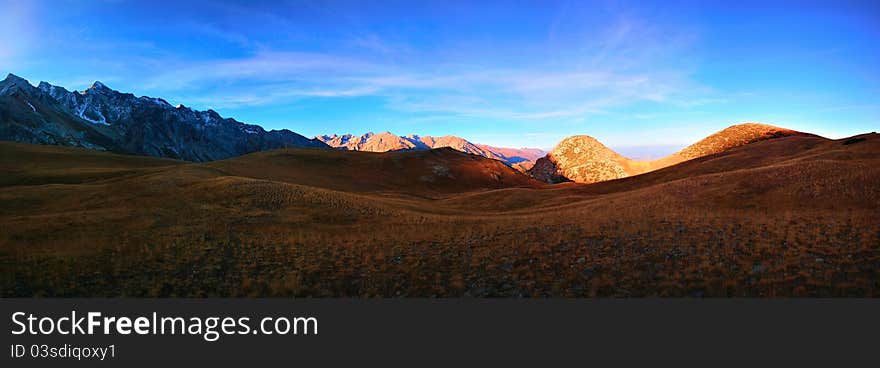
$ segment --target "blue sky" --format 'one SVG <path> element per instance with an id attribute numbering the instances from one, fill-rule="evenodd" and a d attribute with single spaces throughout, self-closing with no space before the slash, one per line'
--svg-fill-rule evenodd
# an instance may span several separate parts
<path id="1" fill-rule="evenodd" d="M 225 116 L 275 129 L 284 127 L 306 135 L 389 131 L 399 134 L 458 135 L 475 142 L 504 146 L 550 148 L 567 135 L 588 134 L 615 148 L 630 146 L 680 147 L 737 122 L 758 121 L 837 138 L 880 129 L 880 1 L 719 2 L 521 1 L 410 1 L 388 2 L 342 1 L 239 2 L 79 1 L 0 1 L 0 71 L 14 73 L 36 83 L 43 80 L 73 89 L 84 89 L 97 79 L 117 90 L 158 97 L 198 109 L 213 108 Z"/>

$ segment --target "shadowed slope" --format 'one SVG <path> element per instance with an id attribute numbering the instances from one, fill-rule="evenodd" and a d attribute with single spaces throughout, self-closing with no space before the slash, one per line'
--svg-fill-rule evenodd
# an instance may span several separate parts
<path id="1" fill-rule="evenodd" d="M 158 168 L 185 164 L 181 161 L 145 156 L 124 155 L 79 148 L 28 144 L 0 141 L 0 174 L 0 187 L 11 185 L 37 185 L 63 183 L 81 183 L 120 176 L 154 171 Z"/>
<path id="2" fill-rule="evenodd" d="M 395 151 L 382 153 L 307 149 L 289 149 L 258 153 L 218 162 L 206 164 L 233 175 L 293 183 L 344 191 L 361 192 L 390 191 L 418 195 L 431 195 L 520 186 L 535 186 L 541 184 L 498 161 L 464 153 L 451 148 L 441 148 L 427 151 Z"/>

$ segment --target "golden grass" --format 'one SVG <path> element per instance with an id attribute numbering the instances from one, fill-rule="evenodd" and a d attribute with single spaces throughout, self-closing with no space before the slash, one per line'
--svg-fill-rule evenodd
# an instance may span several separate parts
<path id="1" fill-rule="evenodd" d="M 676 296 L 876 296 L 880 286 L 880 223 L 876 219 L 880 203 L 880 138 L 870 134 L 864 142 L 848 145 L 813 137 L 791 137 L 757 143 L 635 177 L 588 185 L 540 185 L 521 177 L 488 181 L 479 173 L 498 169 L 488 160 L 466 156 L 419 152 L 372 154 L 332 151 L 280 150 L 209 164 L 132 160 L 128 165 L 116 166 L 120 156 L 103 161 L 84 160 L 79 150 L 45 147 L 57 157 L 71 156 L 76 165 L 50 170 L 52 175 L 26 170 L 26 161 L 41 154 L 2 143 L 0 149 L 16 157 L 18 177 L 0 186 L 0 289 L 3 296 Z M 467 180 L 413 181 L 440 163 L 453 175 Z M 102 171 L 102 175 L 81 177 L 83 167 Z M 397 170 L 407 173 L 404 177 L 387 177 Z M 66 180 L 67 169 L 78 181 Z"/>

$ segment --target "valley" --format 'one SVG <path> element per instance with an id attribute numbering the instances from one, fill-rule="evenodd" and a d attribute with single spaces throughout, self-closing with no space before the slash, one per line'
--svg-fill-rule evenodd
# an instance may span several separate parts
<path id="1" fill-rule="evenodd" d="M 407 297 L 756 296 L 876 296 L 880 283 L 880 224 L 876 219 L 880 203 L 880 136 L 874 133 L 836 141 L 799 133 L 740 145 L 642 174 L 590 184 L 567 183 L 551 185 L 532 179 L 496 160 L 447 149 L 377 153 L 291 147 L 205 163 L 116 154 L 77 148 L 0 142 L 0 286 L 3 296 L 190 296 Z"/>

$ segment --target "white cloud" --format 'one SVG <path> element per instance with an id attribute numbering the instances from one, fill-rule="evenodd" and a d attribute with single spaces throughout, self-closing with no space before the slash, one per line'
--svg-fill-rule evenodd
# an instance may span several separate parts
<path id="1" fill-rule="evenodd" d="M 325 98 L 375 96 L 385 100 L 387 108 L 399 111 L 527 121 L 564 119 L 604 113 L 609 109 L 646 101 L 686 108 L 725 101 L 710 89 L 691 80 L 689 66 L 669 63 L 693 36 L 662 32 L 630 18 L 615 22 L 596 39 L 585 40 L 583 45 L 564 51 L 565 58 L 536 56 L 534 60 L 502 67 L 494 63 L 468 63 L 469 54 L 458 55 L 457 62 L 424 62 L 428 56 L 401 60 L 388 56 L 400 49 L 399 45 L 392 46 L 373 33 L 352 38 L 348 44 L 360 50 L 356 52 L 334 51 L 317 52 L 257 50 L 251 56 L 226 59 L 141 61 L 149 73 L 140 84 L 147 92 L 180 97 L 184 104 L 201 104 L 219 107 L 240 107 L 295 101 L 302 98 Z M 234 35 L 220 35 L 243 45 L 249 42 Z"/>

